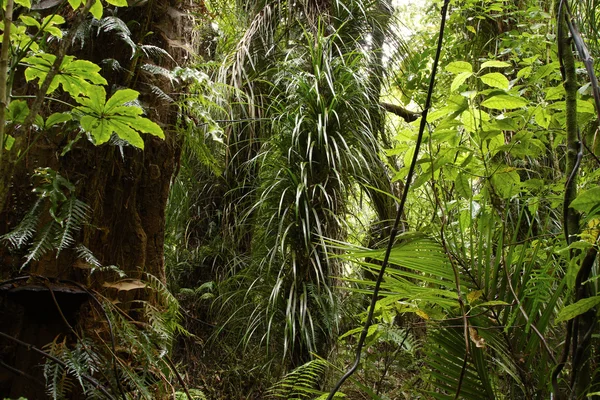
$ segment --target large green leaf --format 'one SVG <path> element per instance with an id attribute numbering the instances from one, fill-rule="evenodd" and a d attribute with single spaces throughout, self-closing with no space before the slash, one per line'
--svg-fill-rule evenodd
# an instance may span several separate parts
<path id="1" fill-rule="evenodd" d="M 461 72 L 456 76 L 451 84 L 451 86 L 450 91 L 453 92 L 457 90 L 469 77 L 473 75 L 473 73 L 471 72 Z"/>
<path id="2" fill-rule="evenodd" d="M 57 73 L 47 91 L 48 95 L 53 92 L 61 85 L 63 89 L 74 97 L 86 93 L 93 84 L 98 85 L 103 85 L 108 83 L 99 73 L 100 67 L 94 63 L 86 60 L 77 60 L 72 56 L 65 56 Z M 25 76 L 27 81 L 39 79 L 40 85 L 45 79 L 56 59 L 56 55 L 44 53 L 39 53 L 33 56 L 24 58 L 23 61 L 29 65 L 25 72 Z"/>
<path id="3" fill-rule="evenodd" d="M 528 104 L 527 100 L 521 97 L 517 97 L 506 94 L 500 94 L 487 99 L 482 102 L 481 105 L 491 109 L 499 109 L 497 110 L 522 108 Z"/>
<path id="4" fill-rule="evenodd" d="M 82 128 L 90 134 L 95 144 L 99 145 L 107 142 L 113 134 L 126 141 L 135 147 L 144 148 L 144 143 L 139 133 L 148 133 L 164 139 L 164 134 L 161 128 L 154 122 L 141 116 L 142 111 L 140 107 L 129 104 L 138 98 L 138 92 L 130 89 L 118 90 L 107 102 L 105 89 L 100 86 L 91 86 L 85 96 L 80 96 L 75 99 L 81 106 L 74 109 L 82 114 L 80 120 Z"/>
<path id="5" fill-rule="evenodd" d="M 507 90 L 509 86 L 509 82 L 507 78 L 503 74 L 496 72 L 492 72 L 479 77 L 482 82 L 489 86 L 500 89 Z"/>
<path id="6" fill-rule="evenodd" d="M 579 193 L 577 197 L 571 202 L 570 207 L 578 211 L 584 212 L 590 214 L 594 210 L 598 211 L 598 207 L 600 204 L 600 187 L 596 187 L 589 190 Z"/>
<path id="7" fill-rule="evenodd" d="M 555 322 L 558 323 L 572 319 L 586 312 L 594 307 L 600 303 L 600 296 L 592 296 L 594 297 L 585 298 L 565 307 L 559 312 Z"/>
<path id="8" fill-rule="evenodd" d="M 457 61 L 449 63 L 446 67 L 445 66 L 446 71 L 457 74 L 464 72 L 471 72 L 473 71 L 472 66 L 470 63 L 462 61 Z"/>

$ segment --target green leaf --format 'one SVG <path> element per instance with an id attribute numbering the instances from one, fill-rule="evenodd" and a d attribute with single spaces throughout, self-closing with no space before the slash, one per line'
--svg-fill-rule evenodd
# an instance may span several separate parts
<path id="1" fill-rule="evenodd" d="M 144 142 L 139 133 L 148 133 L 164 139 L 164 134 L 159 125 L 141 116 L 143 111 L 139 106 L 127 104 L 137 99 L 139 92 L 129 89 L 118 90 L 107 102 L 105 89 L 100 86 L 92 86 L 86 96 L 80 96 L 75 99 L 81 106 L 74 109 L 83 115 L 80 121 L 83 129 L 91 134 L 94 143 L 98 145 L 107 142 L 113 133 L 133 146 L 140 148 L 144 148 Z"/>
<path id="2" fill-rule="evenodd" d="M 148 133 L 159 137 L 164 139 L 164 133 L 159 125 L 150 120 L 149 119 L 137 116 L 138 117 L 122 116 L 114 116 L 113 118 L 118 121 L 123 123 L 130 124 L 134 125 L 135 129 L 136 129 L 144 133 Z"/>
<path id="3" fill-rule="evenodd" d="M 573 200 L 569 206 L 575 210 L 589 214 L 593 209 L 597 208 L 600 203 L 600 187 L 596 187 L 589 190 L 579 193 L 577 197 Z"/>
<path id="4" fill-rule="evenodd" d="M 562 85 L 558 85 L 558 86 L 551 87 L 546 91 L 546 95 L 545 98 L 547 101 L 554 100 L 558 100 L 563 98 L 565 93 L 564 87 Z"/>
<path id="5" fill-rule="evenodd" d="M 493 175 L 492 174 L 491 180 L 494 187 L 498 194 L 504 199 L 508 199 L 518 194 L 520 190 L 520 177 L 518 173 L 514 169 L 508 168 Z"/>
<path id="6" fill-rule="evenodd" d="M 57 124 L 65 122 L 72 120 L 72 115 L 69 113 L 54 113 L 48 117 L 45 124 L 46 128 L 49 128 Z"/>
<path id="7" fill-rule="evenodd" d="M 29 16 L 25 15 L 20 15 L 19 18 L 25 25 L 40 28 L 40 23 L 35 19 Z"/>
<path id="8" fill-rule="evenodd" d="M 112 5 L 119 7 L 127 7 L 128 5 L 127 0 L 106 0 L 106 2 Z"/>
<path id="9" fill-rule="evenodd" d="M 594 297 L 585 298 L 580 300 L 573 304 L 567 306 L 562 309 L 558 314 L 555 322 L 558 323 L 572 319 L 586 312 L 600 303 L 600 296 L 592 296 Z"/>
<path id="10" fill-rule="evenodd" d="M 498 300 L 491 300 L 493 301 L 489 301 L 478 304 L 473 307 L 484 307 L 503 306 L 510 306 L 510 304 L 506 302 Z"/>
<path id="11" fill-rule="evenodd" d="M 500 110 L 505 109 L 512 109 L 521 108 L 527 105 L 528 101 L 521 97 L 515 97 L 510 95 L 504 94 L 500 94 L 487 99 L 482 102 L 481 105 L 491 109 L 496 109 Z"/>
<path id="12" fill-rule="evenodd" d="M 458 74 L 462 72 L 471 72 L 473 71 L 472 66 L 470 63 L 462 61 L 456 61 L 450 63 L 445 67 L 446 71 L 453 73 Z"/>
<path id="13" fill-rule="evenodd" d="M 507 78 L 501 73 L 493 72 L 479 77 L 481 81 L 489 86 L 500 89 L 507 90 L 509 86 L 509 82 Z"/>
<path id="14" fill-rule="evenodd" d="M 595 108 L 593 104 L 587 101 L 578 101 L 577 104 L 577 112 L 580 113 L 586 113 L 595 114 L 596 112 Z"/>
<path id="15" fill-rule="evenodd" d="M 459 173 L 455 182 L 455 187 L 457 191 L 463 198 L 468 199 L 472 197 L 473 193 L 469 178 L 465 173 Z"/>
<path id="16" fill-rule="evenodd" d="M 15 141 L 14 137 L 10 135 L 6 135 L 5 138 L 4 148 L 8 151 L 10 151 Z"/>
<path id="17" fill-rule="evenodd" d="M 9 104 L 8 109 L 8 119 L 14 123 L 23 123 L 29 113 L 29 109 L 27 103 L 23 100 L 14 100 Z"/>
<path id="18" fill-rule="evenodd" d="M 471 72 L 460 72 L 454 79 L 451 84 L 451 86 L 450 91 L 453 92 L 457 90 L 469 77 L 473 75 L 473 73 Z"/>
<path id="19" fill-rule="evenodd" d="M 526 78 L 530 76 L 532 72 L 532 67 L 530 66 L 523 68 L 517 72 L 517 78 Z"/>
<path id="20" fill-rule="evenodd" d="M 80 7 L 79 6 L 85 3 L 85 0 L 68 0 L 69 3 L 74 10 L 78 10 L 76 9 Z"/>
<path id="21" fill-rule="evenodd" d="M 126 141 L 132 145 L 141 149 L 145 148 L 143 140 L 139 134 L 136 130 L 132 129 L 130 125 L 118 120 L 118 117 L 114 117 L 109 119 L 109 124 L 108 126 L 111 131 L 116 133 L 120 138 Z M 136 124 L 136 129 L 140 129 L 139 128 Z"/>
<path id="22" fill-rule="evenodd" d="M 103 7 L 100 1 L 101 0 L 96 0 L 91 7 L 89 12 L 93 15 L 93 17 L 99 20 L 102 18 L 103 12 Z"/>
<path id="23" fill-rule="evenodd" d="M 107 82 L 99 73 L 100 67 L 94 63 L 86 60 L 74 60 L 74 56 L 65 56 L 57 73 L 49 87 L 47 93 L 51 93 L 57 89 L 59 85 L 73 97 L 90 90 L 91 83 L 96 84 L 106 84 Z M 25 76 L 27 81 L 39 79 L 39 82 L 43 82 L 56 59 L 55 55 L 44 53 L 38 53 L 31 57 L 27 57 L 22 60 L 30 65 L 25 71 Z"/>
<path id="24" fill-rule="evenodd" d="M 510 67 L 511 65 L 512 64 L 503 61 L 493 60 L 492 60 L 484 62 L 481 66 L 480 71 L 485 68 L 492 67 L 501 68 Z"/>
<path id="25" fill-rule="evenodd" d="M 128 103 L 136 100 L 139 96 L 139 92 L 131 89 L 122 89 L 115 92 L 111 98 L 107 101 L 105 106 L 104 111 L 108 113 L 113 112 L 115 107 L 121 106 L 125 103 Z"/>
<path id="26" fill-rule="evenodd" d="M 544 128 L 544 129 L 548 129 L 549 126 L 552 119 L 552 115 L 546 108 L 546 107 L 541 106 L 537 108 L 536 109 L 534 113 L 534 118 L 537 124 Z"/>
<path id="27" fill-rule="evenodd" d="M 90 133 L 94 142 L 94 144 L 99 145 L 107 142 L 110 138 L 112 132 L 107 126 L 107 121 L 104 119 L 100 119 L 93 116 L 83 116 L 80 121 L 81 127 L 86 131 Z"/>
<path id="28" fill-rule="evenodd" d="M 31 9 L 31 1 L 29 0 L 14 0 L 14 3 L 20 5 L 29 9 L 30 7 Z"/>
<path id="29" fill-rule="evenodd" d="M 541 66 L 536 72 L 533 77 L 535 81 L 546 77 L 555 72 L 559 70 L 560 66 L 560 62 L 551 62 L 551 63 Z"/>

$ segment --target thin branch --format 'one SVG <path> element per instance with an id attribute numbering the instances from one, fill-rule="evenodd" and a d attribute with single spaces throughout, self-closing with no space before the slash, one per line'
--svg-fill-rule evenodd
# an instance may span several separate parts
<path id="1" fill-rule="evenodd" d="M 176 367 L 171 359 L 168 355 L 165 355 L 164 357 L 173 372 L 176 376 L 179 382 L 188 398 L 188 400 L 193 400 L 193 398 L 189 392 L 189 390 L 184 380 L 177 370 Z"/>
<path id="2" fill-rule="evenodd" d="M 28 374 L 21 370 L 11 366 L 5 363 L 1 360 L 0 361 L 0 367 L 2 367 L 11 372 L 17 375 L 24 377 L 38 385 L 38 386 L 45 387 L 45 386 L 44 382 L 43 382 L 29 374 Z"/>
<path id="3" fill-rule="evenodd" d="M 394 114 L 402 118 L 407 122 L 411 122 L 417 120 L 421 115 L 420 113 L 411 111 L 406 109 L 401 106 L 394 104 L 383 102 L 379 103 L 386 111 Z"/>

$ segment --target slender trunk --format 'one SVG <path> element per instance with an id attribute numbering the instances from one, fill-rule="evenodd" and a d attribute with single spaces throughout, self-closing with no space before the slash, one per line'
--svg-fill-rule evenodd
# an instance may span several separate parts
<path id="1" fill-rule="evenodd" d="M 6 192 L 6 185 L 2 173 L 4 169 L 3 156 L 5 144 L 6 112 L 9 101 L 9 90 L 8 86 L 9 82 L 8 75 L 10 56 L 9 57 L 11 28 L 13 16 L 13 10 L 14 0 L 7 0 L 4 15 L 4 28 L 2 46 L 0 54 L 0 211 L 2 210 Z"/>
<path id="2" fill-rule="evenodd" d="M 566 179 L 564 201 L 564 217 L 565 237 L 568 244 L 575 242 L 580 232 L 580 214 L 568 205 L 577 197 L 578 170 L 582 155 L 582 145 L 579 137 L 577 121 L 577 82 L 575 61 L 571 45 L 572 39 L 567 36 L 566 11 L 566 5 L 557 0 L 557 9 L 558 14 L 558 53 L 561 60 L 561 69 L 565 91 L 566 135 L 567 147 L 565 175 Z M 572 328 L 570 337 L 572 342 L 564 344 L 571 347 L 572 366 L 570 383 L 572 388 L 570 398 L 574 400 L 585 398 L 590 389 L 591 377 L 590 361 L 592 332 L 595 324 L 595 312 L 588 312 L 576 317 L 568 327 Z M 575 302 L 586 298 L 591 295 L 585 283 L 589 277 L 596 256 L 595 249 L 592 254 L 588 254 L 582 261 L 575 284 Z M 570 253 L 571 259 L 580 254 L 573 249 Z"/>

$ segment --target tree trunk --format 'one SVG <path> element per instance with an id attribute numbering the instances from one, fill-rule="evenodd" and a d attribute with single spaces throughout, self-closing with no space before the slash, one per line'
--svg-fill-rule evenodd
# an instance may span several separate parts
<path id="1" fill-rule="evenodd" d="M 112 58 L 135 72 L 103 73 L 109 82 L 107 92 L 124 85 L 141 91 L 140 99 L 146 107 L 147 117 L 162 125 L 167 139 L 163 140 L 148 135 L 144 137 L 145 150 L 106 144 L 98 147 L 85 140 L 79 140 L 67 154 L 60 156 L 67 143 L 77 135 L 76 130 L 48 132 L 37 138 L 38 132 L 25 132 L 25 141 L 31 148 L 14 167 L 14 172 L 1 180 L 9 183 L 7 200 L 0 217 L 0 236 L 11 231 L 31 209 L 37 197 L 32 191 L 34 169 L 48 166 L 75 185 L 76 198 L 89 205 L 88 220 L 75 238 L 76 244 L 83 244 L 105 266 L 115 265 L 133 280 L 146 279 L 149 274 L 164 282 L 165 272 L 163 255 L 165 208 L 171 180 L 178 161 L 180 144 L 175 132 L 168 127 L 176 126 L 177 108 L 163 103 L 148 92 L 147 78 L 133 68 L 147 62 L 170 68 L 176 65 L 167 58 L 149 60 L 138 54 L 130 60 L 131 49 L 113 33 L 93 34 L 76 56 L 89 59 L 99 64 L 104 59 Z M 0 251 L 0 397 L 43 399 L 47 397 L 42 368 L 49 358 L 22 343 L 46 350 L 49 343 L 63 341 L 73 343 L 77 337 L 101 338 L 105 340 L 109 335 L 104 321 L 97 300 L 104 296 L 114 302 L 133 319 L 146 320 L 136 300 L 154 301 L 144 284 L 132 289 L 113 284 L 121 278 L 114 272 L 91 273 L 92 266 L 80 258 L 73 247 L 59 253 L 51 251 L 22 268 L 24 251 L 10 249 L 3 241 Z M 188 2 L 149 2 L 142 6 L 115 10 L 114 14 L 131 26 L 133 43 L 157 46 L 168 51 L 175 60 L 184 61 L 189 55 L 184 40 L 190 38 L 193 20 L 187 12 Z M 158 83 L 155 75 L 151 82 L 167 93 L 172 89 L 168 82 Z M 51 219 L 47 207 L 42 211 L 38 228 Z M 79 389 L 73 389 L 70 398 L 87 398 Z M 102 377 L 112 374 L 108 371 L 99 371 L 97 380 L 102 383 Z M 43 112 L 53 112 L 54 104 L 48 104 Z M 113 393 L 114 398 L 123 396 L 123 387 L 120 393 Z M 25 92 L 31 92 L 31 85 L 27 86 Z"/>

